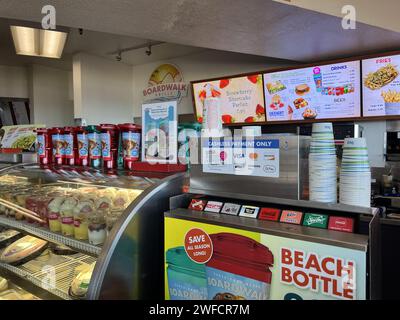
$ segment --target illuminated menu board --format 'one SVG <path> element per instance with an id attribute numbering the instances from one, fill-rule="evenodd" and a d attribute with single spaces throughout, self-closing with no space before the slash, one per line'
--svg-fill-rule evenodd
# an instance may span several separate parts
<path id="1" fill-rule="evenodd" d="M 267 121 L 296 121 L 320 119 L 329 119 L 352 118 L 360 117 L 361 113 L 360 100 L 360 61 L 354 61 L 334 64 L 317 66 L 264 74 L 264 86 L 266 109 Z"/>
<path id="2" fill-rule="evenodd" d="M 391 56 L 381 57 L 364 60 L 362 61 L 363 95 L 363 117 L 382 116 L 393 116 L 400 115 L 400 79 L 399 75 L 400 69 L 400 55 Z"/>
<path id="3" fill-rule="evenodd" d="M 211 114 L 217 115 L 219 119 L 223 124 L 243 123 L 250 123 L 265 122 L 265 109 L 264 102 L 262 74 L 255 74 L 246 76 L 221 79 L 217 80 L 193 83 L 193 89 L 195 109 L 198 122 L 203 122 L 204 118 L 203 109 L 204 111 L 204 103 L 207 93 L 207 87 L 210 88 L 209 94 L 215 98 L 219 98 L 220 111 Z"/>

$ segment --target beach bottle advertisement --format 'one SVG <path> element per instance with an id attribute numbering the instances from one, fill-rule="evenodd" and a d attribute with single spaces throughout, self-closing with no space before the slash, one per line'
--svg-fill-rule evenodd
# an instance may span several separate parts
<path id="1" fill-rule="evenodd" d="M 362 300 L 366 299 L 366 278 L 367 262 L 366 252 L 352 249 L 287 238 L 238 229 L 166 217 L 165 222 L 165 300 Z"/>

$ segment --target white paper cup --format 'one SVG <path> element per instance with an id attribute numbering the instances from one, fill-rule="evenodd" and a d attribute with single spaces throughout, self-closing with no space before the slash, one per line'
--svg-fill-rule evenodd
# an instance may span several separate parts
<path id="1" fill-rule="evenodd" d="M 343 148 L 345 149 L 349 148 L 353 150 L 358 150 L 353 148 L 367 148 L 367 143 L 365 138 L 346 138 L 344 142 Z"/>
<path id="2" fill-rule="evenodd" d="M 312 132 L 315 133 L 332 133 L 333 131 L 333 127 L 332 123 L 314 123 L 312 127 Z"/>

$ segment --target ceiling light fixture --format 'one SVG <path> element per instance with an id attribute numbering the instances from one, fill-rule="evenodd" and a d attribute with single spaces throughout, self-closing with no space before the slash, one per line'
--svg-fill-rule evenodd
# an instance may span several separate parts
<path id="1" fill-rule="evenodd" d="M 24 55 L 41 57 L 52 58 L 61 58 L 62 53 L 64 48 L 67 36 L 67 33 L 58 31 L 40 29 L 18 26 L 10 26 L 16 52 L 19 55 Z"/>

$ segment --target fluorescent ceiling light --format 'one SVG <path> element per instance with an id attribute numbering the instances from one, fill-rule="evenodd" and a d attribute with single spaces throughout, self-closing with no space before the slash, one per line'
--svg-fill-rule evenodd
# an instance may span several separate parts
<path id="1" fill-rule="evenodd" d="M 62 53 L 64 48 L 67 36 L 67 33 L 58 31 L 40 29 L 18 26 L 10 26 L 17 55 L 25 55 L 52 58 L 61 58 Z"/>

